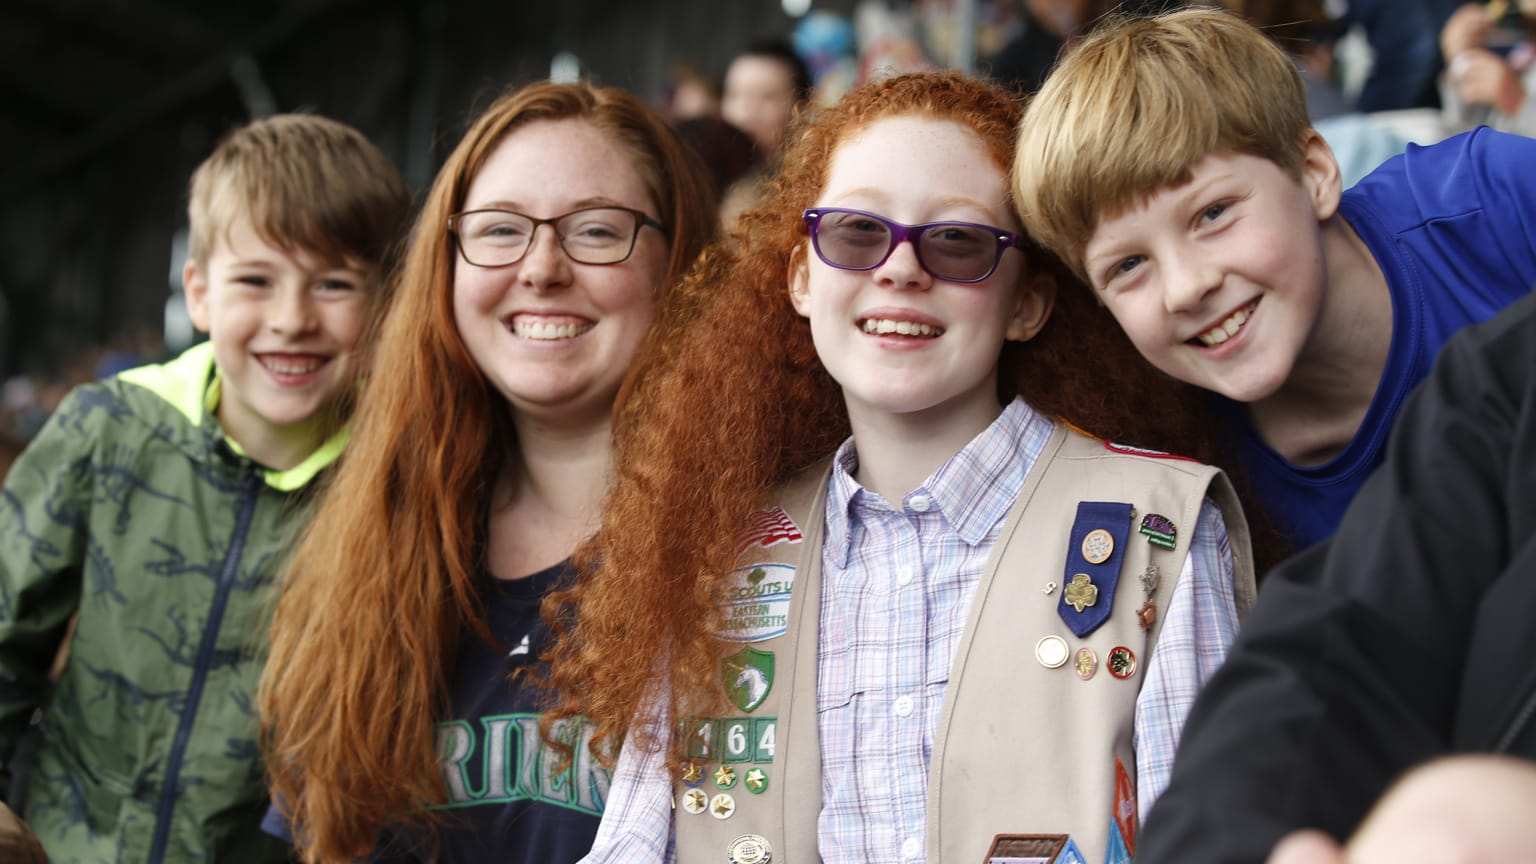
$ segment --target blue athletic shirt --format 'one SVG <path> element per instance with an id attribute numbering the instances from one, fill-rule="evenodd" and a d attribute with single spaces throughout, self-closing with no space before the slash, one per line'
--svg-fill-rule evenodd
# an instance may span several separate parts
<path id="1" fill-rule="evenodd" d="M 1385 371 L 1362 425 L 1344 451 L 1325 464 L 1309 468 L 1291 464 L 1260 440 L 1250 425 L 1243 404 L 1226 402 L 1240 430 L 1243 462 L 1270 517 L 1302 548 L 1332 535 L 1346 507 L 1370 472 L 1381 462 L 1388 432 L 1404 398 L 1425 376 L 1444 341 L 1462 326 L 1489 318 L 1536 286 L 1536 140 L 1481 128 L 1426 147 L 1409 145 L 1405 153 L 1390 159 L 1343 195 L 1340 212 L 1369 248 L 1385 275 L 1393 302 L 1393 331 Z"/>
<path id="2" fill-rule="evenodd" d="M 572 575 L 568 561 L 518 580 L 483 579 L 480 591 L 491 633 L 505 646 L 493 649 L 470 632 L 462 644 L 452 687 L 453 720 L 438 724 L 438 756 L 450 802 L 439 810 L 444 819 L 438 831 L 439 853 L 434 859 L 430 839 L 406 834 L 389 835 L 370 860 L 379 864 L 432 860 L 443 862 L 497 862 L 501 864 L 571 864 L 589 852 L 609 786 L 609 771 L 594 764 L 583 743 L 570 769 L 555 775 L 557 754 L 544 746 L 538 732 L 540 691 L 509 678 L 516 669 L 538 666 L 537 656 L 549 646 L 549 631 L 538 615 L 543 595 L 566 584 Z M 274 806 L 263 821 L 263 830 L 292 842 L 288 825 Z"/>

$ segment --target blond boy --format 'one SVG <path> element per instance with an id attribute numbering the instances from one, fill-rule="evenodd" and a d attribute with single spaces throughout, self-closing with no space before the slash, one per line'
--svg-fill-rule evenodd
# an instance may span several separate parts
<path id="1" fill-rule="evenodd" d="M 1031 102 L 1020 130 L 1012 181 L 1029 231 L 1077 271 L 1112 313 L 1146 360 L 1173 377 L 1214 392 L 1226 408 L 1238 450 L 1266 509 L 1299 546 L 1327 537 L 1365 477 L 1380 461 L 1386 436 L 1401 400 L 1426 373 L 1440 345 L 1458 327 L 1493 316 L 1536 282 L 1536 141 L 1482 129 L 1395 157 L 1345 192 L 1334 155 L 1308 122 L 1301 79 L 1286 53 L 1259 31 L 1228 12 L 1192 8 L 1148 19 L 1124 19 L 1097 30 L 1064 59 Z"/>

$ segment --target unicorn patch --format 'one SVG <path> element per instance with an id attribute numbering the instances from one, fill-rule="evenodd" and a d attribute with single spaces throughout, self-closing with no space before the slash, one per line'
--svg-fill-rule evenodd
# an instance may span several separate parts
<path id="1" fill-rule="evenodd" d="M 731 701 L 744 712 L 750 713 L 762 704 L 772 686 L 774 674 L 774 653 L 743 646 L 742 650 L 722 660 L 722 682 Z"/>

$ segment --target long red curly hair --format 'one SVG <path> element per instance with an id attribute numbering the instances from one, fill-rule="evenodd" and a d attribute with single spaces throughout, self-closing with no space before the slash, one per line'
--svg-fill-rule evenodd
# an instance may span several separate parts
<path id="1" fill-rule="evenodd" d="M 664 336 L 636 361 L 634 388 L 615 429 L 616 471 L 598 535 L 576 553 L 582 578 L 576 587 L 545 599 L 545 617 L 560 630 L 549 679 L 559 694 L 559 706 L 545 716 L 547 731 L 557 718 L 584 716 L 593 727 L 593 751 L 601 757 L 630 735 L 650 747 L 656 729 L 632 722 L 657 683 L 668 686 L 670 717 L 706 716 L 726 705 L 717 670 L 728 646 L 718 639 L 717 587 L 735 565 L 737 533 L 778 483 L 830 453 L 850 434 L 842 392 L 817 359 L 808 322 L 794 311 L 787 297 L 791 264 L 809 239 L 801 213 L 819 197 L 834 150 L 849 136 L 885 116 L 914 115 L 958 122 L 978 134 L 1005 186 L 1021 106 L 1019 98 L 988 83 L 951 72 L 904 75 L 855 89 L 792 134 L 780 173 L 755 209 L 743 214 L 729 241 L 711 245 L 673 297 L 687 312 L 666 317 Z M 1069 284 L 1059 289 L 1052 318 L 1032 342 L 1007 344 L 1000 359 L 1000 398 L 1019 393 L 1035 408 L 1103 437 L 1150 447 L 1178 442 L 1178 450 L 1200 457 L 1213 452 L 1204 403 L 1193 391 L 1158 375 L 1137 354 L 1114 321 L 1085 288 Z M 1044 251 L 1028 252 L 1033 268 L 1050 268 L 1061 281 L 1073 278 Z M 676 770 L 681 742 L 673 740 L 671 763 Z"/>
<path id="2" fill-rule="evenodd" d="M 304 861 L 352 859 L 373 850 L 382 828 L 435 828 L 438 816 L 426 808 L 447 798 L 436 762 L 434 727 L 447 710 L 455 649 L 469 632 L 491 639 L 476 600 L 492 481 L 517 447 L 509 406 L 476 366 L 455 328 L 452 301 L 455 247 L 446 228 L 448 216 L 461 208 L 468 187 L 501 141 L 520 126 L 539 121 L 579 117 L 608 134 L 630 154 L 670 240 L 669 265 L 660 289 L 660 302 L 713 235 L 716 217 L 704 168 L 661 118 L 624 90 L 542 82 L 505 94 L 476 119 L 440 171 L 418 216 L 398 279 L 396 295 L 379 332 L 375 363 L 353 423 L 353 438 L 293 559 L 271 628 L 271 654 L 259 692 L 264 748 L 273 791 L 292 822 Z"/>

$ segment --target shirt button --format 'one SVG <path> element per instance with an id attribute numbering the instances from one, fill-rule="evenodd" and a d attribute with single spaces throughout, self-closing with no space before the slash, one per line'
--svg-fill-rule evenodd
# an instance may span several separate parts
<path id="1" fill-rule="evenodd" d="M 921 513 L 926 512 L 932 507 L 932 500 L 928 495 L 918 494 L 912 496 L 909 501 L 909 506 L 911 510 Z"/>
<path id="2" fill-rule="evenodd" d="M 914 838 L 907 838 L 902 845 L 902 853 L 903 857 L 910 859 L 918 858 L 921 852 L 921 848 L 918 839 Z"/>
<path id="3" fill-rule="evenodd" d="M 902 565 L 897 568 L 896 574 L 898 583 L 903 586 L 910 584 L 914 577 L 914 568 L 908 565 Z"/>
<path id="4" fill-rule="evenodd" d="M 913 700 L 910 696 L 904 695 L 897 698 L 893 704 L 894 711 L 898 717 L 907 717 L 911 715 L 913 711 Z"/>

